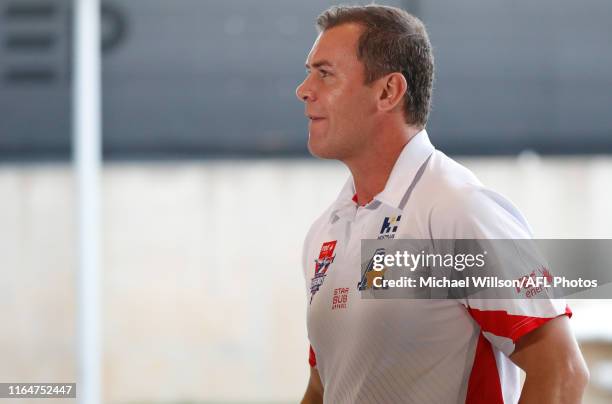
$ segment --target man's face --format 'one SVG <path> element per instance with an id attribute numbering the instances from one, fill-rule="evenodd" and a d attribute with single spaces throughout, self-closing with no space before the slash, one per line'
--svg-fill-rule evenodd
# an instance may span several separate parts
<path id="1" fill-rule="evenodd" d="M 374 128 L 373 116 L 376 112 L 376 98 L 373 88 L 364 84 L 365 80 L 364 66 L 357 58 L 357 46 L 362 27 L 355 24 L 344 24 L 325 31 L 319 35 L 308 56 L 306 63 L 308 73 L 306 79 L 296 88 L 296 96 L 305 103 L 305 113 L 309 119 L 309 131 L 308 148 L 313 155 L 323 158 L 346 160 L 357 156 L 367 148 L 368 135 Z"/>

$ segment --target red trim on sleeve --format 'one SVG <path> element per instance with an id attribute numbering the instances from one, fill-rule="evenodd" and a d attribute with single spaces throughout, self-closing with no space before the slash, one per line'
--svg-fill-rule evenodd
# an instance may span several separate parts
<path id="1" fill-rule="evenodd" d="M 498 336 L 509 338 L 515 343 L 522 336 L 539 327 L 558 316 L 545 318 L 539 317 L 534 317 L 510 314 L 502 310 L 492 311 L 488 311 L 467 307 L 468 311 L 472 317 L 480 326 L 483 331 L 489 332 Z M 572 311 L 567 305 L 564 313 L 559 315 L 572 316 Z"/>
<path id="2" fill-rule="evenodd" d="M 315 368 L 317 363 L 315 353 L 311 345 L 309 348 L 309 359 L 308 361 L 310 366 Z"/>
<path id="3" fill-rule="evenodd" d="M 499 375 L 496 362 L 490 342 L 480 332 L 468 385 L 465 404 L 503 404 L 503 397 Z"/>
<path id="4" fill-rule="evenodd" d="M 355 193 L 353 197 L 352 196 L 352 201 L 356 203 L 357 205 L 358 201 L 358 197 L 356 193 Z"/>

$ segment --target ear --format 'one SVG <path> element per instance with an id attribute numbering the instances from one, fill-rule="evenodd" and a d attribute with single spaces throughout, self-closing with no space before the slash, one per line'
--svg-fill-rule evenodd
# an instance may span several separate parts
<path id="1" fill-rule="evenodd" d="M 402 104 L 403 99 L 408 87 L 405 77 L 400 72 L 394 72 L 380 78 L 380 88 L 378 102 L 379 109 L 386 112 L 390 112 Z"/>

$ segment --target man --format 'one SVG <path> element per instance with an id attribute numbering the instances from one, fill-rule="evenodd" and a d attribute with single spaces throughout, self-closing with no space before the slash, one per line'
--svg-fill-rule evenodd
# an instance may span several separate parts
<path id="1" fill-rule="evenodd" d="M 500 195 L 483 187 L 471 172 L 432 147 L 425 130 L 430 106 L 433 78 L 433 55 L 425 28 L 417 18 L 397 8 L 373 5 L 350 7 L 334 7 L 322 13 L 316 21 L 320 32 L 306 60 L 307 76 L 295 93 L 305 104 L 309 131 L 308 148 L 315 157 L 341 160 L 352 173 L 338 198 L 311 227 L 304 245 L 303 262 L 308 294 L 308 332 L 310 343 L 310 380 L 302 403 L 515 403 L 520 399 L 521 403 L 579 403 L 588 379 L 588 372 L 569 326 L 570 309 L 558 300 L 462 301 L 447 299 L 361 299 L 359 294 L 360 260 L 360 240 L 387 237 L 424 239 L 465 238 L 530 238 L 530 229 L 518 210 Z M 523 387 L 520 391 L 519 367 L 527 373 Z"/>

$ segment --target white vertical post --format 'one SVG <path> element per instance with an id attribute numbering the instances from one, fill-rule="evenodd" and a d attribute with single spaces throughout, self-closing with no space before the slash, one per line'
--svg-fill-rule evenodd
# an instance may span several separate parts
<path id="1" fill-rule="evenodd" d="M 99 247 L 100 243 L 99 195 L 101 156 L 101 92 L 100 61 L 101 57 L 100 32 L 100 0 L 74 0 L 74 29 L 73 104 L 72 109 L 73 129 L 73 151 L 77 179 L 78 201 L 78 253 L 79 259 L 77 291 L 78 368 L 77 396 L 81 404 L 99 404 L 101 400 L 101 361 L 100 290 L 101 286 L 99 273 L 100 259 Z"/>

